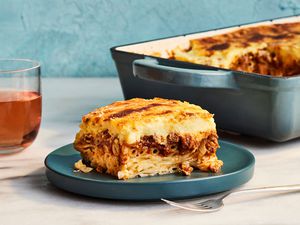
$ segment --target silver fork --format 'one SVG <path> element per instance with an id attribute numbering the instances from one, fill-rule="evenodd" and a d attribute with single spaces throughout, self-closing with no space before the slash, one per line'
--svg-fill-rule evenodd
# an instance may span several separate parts
<path id="1" fill-rule="evenodd" d="M 224 205 L 223 200 L 223 199 L 232 194 L 241 193 L 246 193 L 267 192 L 274 192 L 295 191 L 300 191 L 300 184 L 295 184 L 295 185 L 273 186 L 248 189 L 246 189 L 238 190 L 225 192 L 221 197 L 217 198 L 215 198 L 200 202 L 196 203 L 180 203 L 161 198 L 163 199 L 160 199 L 168 204 L 178 208 L 184 209 L 192 211 L 205 212 L 212 212 L 220 210 Z"/>

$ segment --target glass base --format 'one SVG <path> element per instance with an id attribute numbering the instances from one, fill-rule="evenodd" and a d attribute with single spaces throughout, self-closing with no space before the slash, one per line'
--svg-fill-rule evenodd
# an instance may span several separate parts
<path id="1" fill-rule="evenodd" d="M 0 155 L 8 155 L 17 153 L 25 149 L 25 147 L 23 146 L 0 146 Z"/>

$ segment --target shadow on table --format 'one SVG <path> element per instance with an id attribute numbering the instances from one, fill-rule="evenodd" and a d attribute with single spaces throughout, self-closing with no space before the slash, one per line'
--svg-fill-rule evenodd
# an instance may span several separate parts
<path id="1" fill-rule="evenodd" d="M 259 148 L 259 150 L 267 150 L 270 148 L 274 148 L 283 147 L 297 143 L 300 145 L 300 138 L 295 139 L 284 142 L 276 142 L 255 137 L 252 136 L 242 135 L 226 132 L 227 131 L 218 130 L 218 134 L 221 139 L 227 141 L 229 141 L 233 143 L 243 145 L 248 147 Z"/>
<path id="2" fill-rule="evenodd" d="M 83 196 L 71 193 L 57 188 L 50 183 L 47 179 L 45 173 L 45 168 L 40 168 L 24 176 L 7 178 L 7 180 L 13 180 L 12 185 L 16 189 L 16 193 L 21 195 L 25 198 L 27 197 L 34 201 L 39 201 L 47 204 L 64 205 L 81 208 L 89 208 L 93 205 L 97 205 L 101 204 L 102 210 L 104 204 L 108 210 L 110 206 L 117 207 L 115 206 L 126 207 L 137 207 L 146 206 L 148 207 L 161 205 L 165 204 L 159 201 L 153 202 L 123 201 L 101 199 Z"/>
<path id="3" fill-rule="evenodd" d="M 16 194 L 22 195 L 22 198 L 29 198 L 30 200 L 49 205 L 63 206 L 73 208 L 78 208 L 86 210 L 93 209 L 100 209 L 103 211 L 131 211 L 129 212 L 137 211 L 142 212 L 143 210 L 147 211 L 154 208 L 159 210 L 155 212 L 155 216 L 163 217 L 167 214 L 168 216 L 173 215 L 196 214 L 192 212 L 175 208 L 159 201 L 153 202 L 122 201 L 100 199 L 78 195 L 58 189 L 47 180 L 45 173 L 45 168 L 40 168 L 24 176 L 7 178 L 7 180 L 12 180 L 11 186 L 16 189 Z M 245 204 L 254 204 L 262 202 L 266 200 L 275 198 L 279 200 L 288 196 L 292 197 L 296 193 L 291 192 L 287 193 L 268 193 L 251 195 L 234 195 L 225 199 L 225 208 L 230 208 L 234 209 L 240 205 Z M 200 198 L 196 198 L 187 200 L 180 200 L 180 202 L 198 202 L 215 196 L 208 196 Z"/>

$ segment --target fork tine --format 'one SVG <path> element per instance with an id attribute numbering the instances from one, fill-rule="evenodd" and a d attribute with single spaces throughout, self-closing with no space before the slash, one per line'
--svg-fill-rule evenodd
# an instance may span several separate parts
<path id="1" fill-rule="evenodd" d="M 213 207 L 206 205 L 202 204 L 198 204 L 201 206 L 208 209 L 211 208 Z"/>
<path id="2" fill-rule="evenodd" d="M 172 206 L 183 209 L 192 211 L 203 212 L 211 212 L 218 211 L 218 209 L 210 209 L 202 207 L 201 206 L 196 208 L 197 207 L 191 207 L 185 204 L 180 204 L 173 201 L 172 201 L 165 199 L 162 198 L 161 200 Z"/>
<path id="3" fill-rule="evenodd" d="M 196 205 L 201 206 L 207 208 L 212 208 L 212 206 L 206 203 L 210 203 L 207 201 L 202 202 L 196 203 Z"/>
<path id="4" fill-rule="evenodd" d="M 198 204 L 198 205 L 207 209 L 213 208 L 210 206 L 202 204 Z"/>

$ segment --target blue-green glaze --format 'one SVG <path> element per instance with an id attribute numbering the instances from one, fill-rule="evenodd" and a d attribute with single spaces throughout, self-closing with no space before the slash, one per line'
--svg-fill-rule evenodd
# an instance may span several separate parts
<path id="1" fill-rule="evenodd" d="M 130 179 L 125 181 L 117 179 L 109 175 L 101 174 L 94 172 L 86 174 L 73 171 L 73 166 L 76 161 L 80 159 L 79 153 L 73 149 L 72 144 L 61 147 L 49 154 L 45 160 L 46 169 L 46 174 L 50 182 L 62 189 L 78 194 L 100 198 L 124 200 L 157 200 L 161 198 L 175 199 L 176 198 L 190 198 L 225 191 L 239 186 L 245 183 L 253 177 L 255 160 L 253 155 L 247 150 L 240 146 L 229 143 L 230 142 L 220 141 L 220 148 L 218 152 L 219 159 L 223 160 L 224 164 L 221 172 L 217 174 L 197 171 L 195 171 L 189 176 L 184 176 L 177 174 L 149 177 Z"/>

